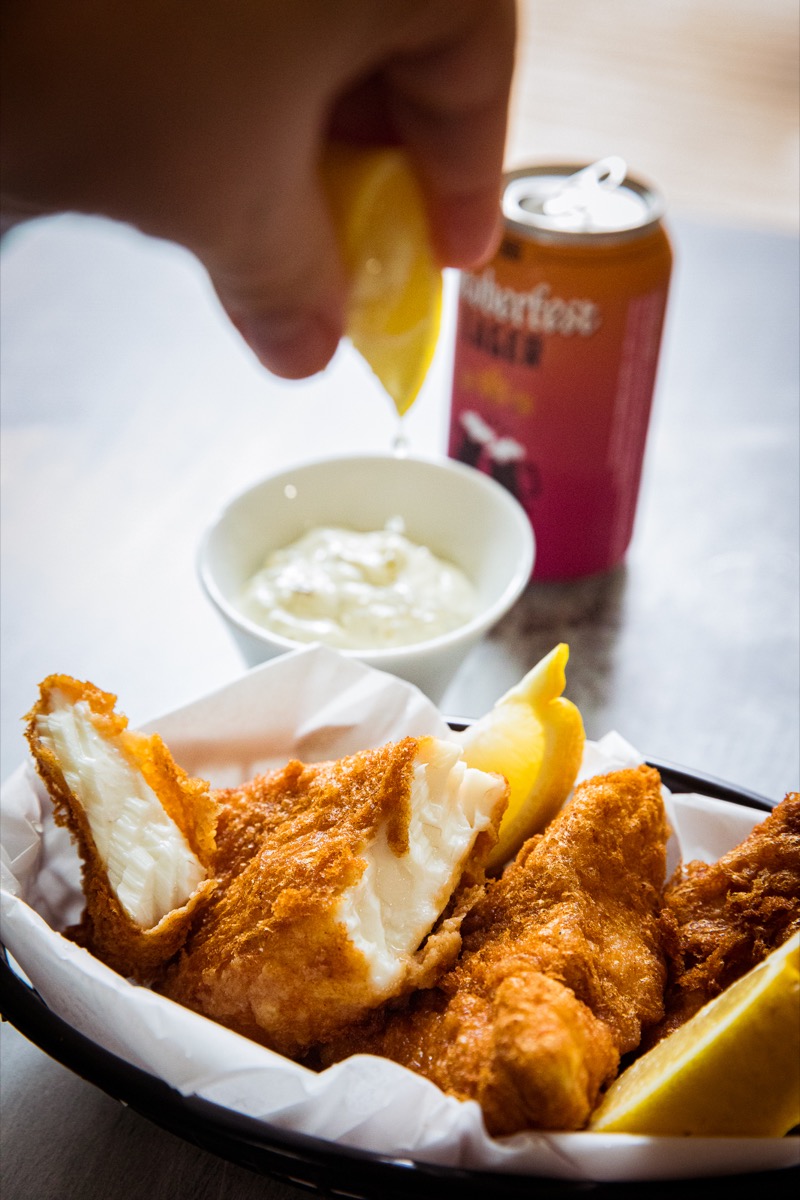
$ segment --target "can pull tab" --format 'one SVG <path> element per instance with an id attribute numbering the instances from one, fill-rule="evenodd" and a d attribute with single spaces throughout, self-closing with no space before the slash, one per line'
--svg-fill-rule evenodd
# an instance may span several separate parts
<path id="1" fill-rule="evenodd" d="M 567 177 L 557 191 L 546 198 L 542 205 L 543 214 L 553 216 L 592 211 L 599 193 L 613 191 L 624 182 L 627 172 L 627 164 L 620 156 L 608 156 L 597 161 Z"/>

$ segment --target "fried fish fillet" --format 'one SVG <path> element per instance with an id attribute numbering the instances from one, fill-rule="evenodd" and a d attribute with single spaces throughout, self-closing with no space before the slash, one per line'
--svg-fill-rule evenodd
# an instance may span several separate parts
<path id="1" fill-rule="evenodd" d="M 402 1008 L 381 1010 L 321 1051 L 314 1065 L 328 1065 L 356 1052 L 383 1055 L 423 1074 L 451 1095 L 480 1102 L 488 1132 L 498 1136 L 529 1128 L 577 1130 L 586 1123 L 603 1085 L 616 1074 L 620 1055 L 637 1047 L 643 1026 L 660 1020 L 665 972 L 657 918 L 665 872 L 667 830 L 658 772 L 643 766 L 595 778 L 578 787 L 571 801 L 542 833 L 528 841 L 502 877 L 491 881 L 462 924 L 463 948 L 458 962 L 430 989 L 415 994 Z"/>
<path id="2" fill-rule="evenodd" d="M 661 921 L 669 964 L 664 1019 L 648 1036 L 649 1045 L 679 1027 L 704 1005 L 737 980 L 800 929 L 800 793 L 790 793 L 743 842 L 713 864 L 694 861 L 679 867 L 667 885 Z"/>
<path id="3" fill-rule="evenodd" d="M 483 879 L 483 864 L 494 843 L 509 791 L 505 779 L 466 767 L 457 745 L 430 737 L 410 738 L 333 762 L 309 765 L 296 762 L 219 796 L 221 812 L 218 834 L 218 893 L 160 986 L 166 995 L 286 1055 L 295 1056 L 341 1031 L 376 1005 L 430 983 L 455 959 L 461 944 L 459 926 Z"/>
<path id="4" fill-rule="evenodd" d="M 179 950 L 199 909 L 208 901 L 215 886 L 213 867 L 217 808 L 207 782 L 190 778 L 173 760 L 162 739 L 128 730 L 126 717 L 115 711 L 116 697 L 65 675 L 52 675 L 40 685 L 40 697 L 27 717 L 26 735 L 38 772 L 51 796 L 56 822 L 68 827 L 81 853 L 85 910 L 80 923 L 69 934 L 114 969 L 141 982 L 150 982 L 163 964 Z"/>

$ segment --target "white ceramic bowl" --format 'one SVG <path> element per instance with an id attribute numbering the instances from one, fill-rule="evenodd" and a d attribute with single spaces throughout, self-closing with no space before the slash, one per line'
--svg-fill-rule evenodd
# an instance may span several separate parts
<path id="1" fill-rule="evenodd" d="M 248 579 L 261 567 L 268 552 L 289 544 L 312 527 L 338 525 L 364 531 L 382 529 L 390 518 L 402 517 L 407 537 L 460 567 L 478 590 L 478 611 L 472 620 L 452 632 L 410 646 L 389 649 L 345 650 L 339 652 L 413 682 L 437 703 L 470 649 L 513 605 L 529 581 L 534 559 L 534 537 L 525 511 L 505 488 L 475 469 L 446 458 L 429 459 L 386 454 L 316 460 L 270 476 L 234 498 L 213 521 L 201 542 L 198 574 L 209 597 L 224 618 L 249 666 L 296 648 L 302 644 L 266 630 L 239 611 L 239 598 Z"/>

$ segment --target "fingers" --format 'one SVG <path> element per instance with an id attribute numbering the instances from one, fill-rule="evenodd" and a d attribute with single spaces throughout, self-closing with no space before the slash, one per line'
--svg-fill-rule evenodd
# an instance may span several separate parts
<path id="1" fill-rule="evenodd" d="M 433 238 L 444 265 L 469 268 L 490 255 L 499 236 L 502 172 L 516 36 L 516 14 L 514 0 L 478 0 L 462 7 L 467 10 L 464 20 L 442 34 L 424 53 L 402 55 L 390 69 L 392 111 L 395 126 L 414 157 L 427 194 Z"/>
<path id="2" fill-rule="evenodd" d="M 405 0 L 395 8 L 397 23 L 380 51 L 368 37 L 361 38 L 362 67 L 333 97 L 320 95 L 320 108 L 309 124 L 306 143 L 296 137 L 272 162 L 281 163 L 277 206 L 268 206 L 267 218 L 236 222 L 241 247 L 210 271 L 220 297 L 232 320 L 267 368 L 284 377 L 299 378 L 324 368 L 343 333 L 346 289 L 330 219 L 315 173 L 325 135 L 342 130 L 352 141 L 404 142 L 412 156 L 425 191 L 434 245 L 443 265 L 470 267 L 491 255 L 500 234 L 500 195 L 516 32 L 514 0 L 448 0 L 408 6 Z M 286 171 L 306 167 L 292 182 Z M 363 10 L 374 20 L 372 7 Z"/>
<path id="3" fill-rule="evenodd" d="M 345 281 L 330 217 L 317 177 L 315 156 L 310 152 L 294 159 L 300 168 L 294 181 L 285 173 L 279 189 L 268 189 L 267 196 L 254 196 L 248 211 L 230 223 L 230 240 L 199 252 L 227 314 L 263 365 L 282 378 L 300 379 L 322 370 L 331 359 L 344 332 Z"/>
<path id="4" fill-rule="evenodd" d="M 514 43 L 514 1 L 506 0 L 195 0 L 187 23 L 184 2 L 101 0 L 65 7 L 53 0 L 12 6 L 16 68 L 5 85 L 4 110 L 12 135 L 4 137 L 4 186 L 35 207 L 102 213 L 189 247 L 206 266 L 225 310 L 267 368 L 290 379 L 312 374 L 325 367 L 342 336 L 346 286 L 317 172 L 325 136 L 341 121 L 358 141 L 404 142 L 414 158 L 427 198 L 435 245 L 444 265 L 470 266 L 490 251 L 497 226 L 504 140 Z"/>
<path id="5" fill-rule="evenodd" d="M 300 311 L 276 315 L 272 313 L 251 311 L 240 313 L 226 305 L 226 309 L 234 325 L 256 355 L 263 366 L 280 377 L 293 380 L 303 379 L 322 371 L 333 358 L 343 331 L 326 311 Z"/>
<path id="6" fill-rule="evenodd" d="M 395 8 L 395 23 L 380 48 L 369 35 L 375 16 L 372 6 L 365 7 L 365 28 L 338 57 L 352 56 L 349 72 L 327 91 L 318 76 L 319 108 L 310 114 L 306 142 L 295 136 L 282 153 L 272 155 L 281 172 L 276 189 L 281 201 L 256 228 L 237 220 L 243 252 L 227 256 L 221 267 L 210 271 L 225 309 L 265 366 L 283 377 L 296 378 L 321 370 L 332 356 L 343 330 L 346 289 L 330 219 L 315 174 L 299 174 L 294 184 L 286 173 L 300 166 L 316 170 L 325 136 L 341 131 L 353 141 L 403 142 L 411 153 L 425 191 L 435 248 L 443 265 L 470 267 L 491 255 L 500 234 L 500 195 L 516 32 L 514 0 L 430 0 L 414 5 L 405 0 Z"/>

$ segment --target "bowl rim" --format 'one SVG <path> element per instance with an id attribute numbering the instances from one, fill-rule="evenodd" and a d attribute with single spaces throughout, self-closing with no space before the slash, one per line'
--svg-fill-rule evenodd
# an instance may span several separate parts
<path id="1" fill-rule="evenodd" d="M 272 632 L 244 615 L 222 592 L 208 563 L 208 550 L 213 537 L 223 522 L 244 498 L 268 484 L 277 484 L 300 471 L 337 465 L 406 462 L 460 476 L 492 496 L 513 518 L 513 524 L 520 536 L 520 554 L 515 570 L 498 596 L 470 620 L 450 631 L 425 640 L 394 647 L 352 648 L 336 648 L 340 655 L 376 664 L 452 648 L 481 636 L 511 608 L 530 582 L 536 551 L 535 534 L 524 508 L 509 491 L 485 473 L 444 455 L 436 456 L 404 451 L 400 452 L 355 452 L 342 455 L 325 455 L 301 461 L 266 475 L 241 489 L 220 507 L 205 528 L 197 549 L 196 568 L 203 590 L 220 614 L 240 631 L 268 647 L 287 652 L 315 644 L 307 641 L 297 641 Z"/>

